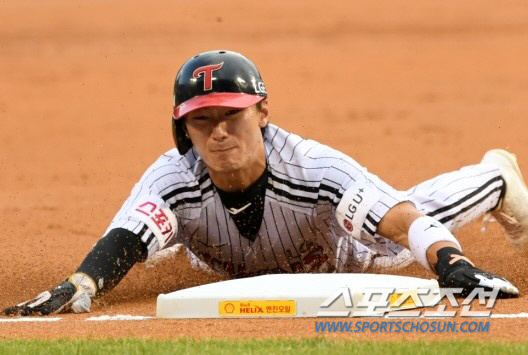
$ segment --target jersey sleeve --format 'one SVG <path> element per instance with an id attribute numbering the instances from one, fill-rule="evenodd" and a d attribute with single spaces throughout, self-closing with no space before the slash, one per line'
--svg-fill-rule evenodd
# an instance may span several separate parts
<path id="1" fill-rule="evenodd" d="M 338 223 L 345 232 L 357 239 L 364 239 L 371 240 L 376 234 L 378 226 L 381 220 L 390 209 L 401 202 L 408 200 L 404 194 L 398 191 L 349 157 L 339 152 L 333 151 L 333 158 L 331 163 L 324 173 L 322 184 L 331 187 L 333 192 L 331 201 L 334 207 L 335 215 Z"/>
<path id="2" fill-rule="evenodd" d="M 178 171 L 175 164 L 168 162 L 166 157 L 162 157 L 147 170 L 139 181 L 133 188 L 130 194 L 121 207 L 111 222 L 105 233 L 105 236 L 112 229 L 120 228 L 128 230 L 140 237 L 143 243 L 147 244 L 148 254 L 148 258 L 161 250 L 177 243 L 179 232 L 177 217 L 168 202 L 165 200 L 164 191 L 168 185 L 178 183 Z"/>

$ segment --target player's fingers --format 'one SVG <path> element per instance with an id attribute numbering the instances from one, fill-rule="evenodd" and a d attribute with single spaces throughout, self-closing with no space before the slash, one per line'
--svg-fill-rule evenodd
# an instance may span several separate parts
<path id="1" fill-rule="evenodd" d="M 487 291 L 493 291 L 494 289 L 498 289 L 497 297 L 502 298 L 506 298 L 517 297 L 519 294 L 519 289 L 507 280 L 501 277 L 477 268 L 469 268 L 456 271 L 453 273 L 451 281 L 455 284 L 464 288 L 464 293 L 468 294 L 475 288 L 483 288 Z"/>
<path id="2" fill-rule="evenodd" d="M 6 308 L 3 310 L 3 314 L 11 316 L 16 315 L 25 315 L 22 313 L 26 313 L 24 311 L 25 308 L 30 308 L 26 306 L 35 300 L 35 299 L 27 301 Z"/>
<path id="3" fill-rule="evenodd" d="M 5 315 L 11 316 L 18 315 L 21 311 L 22 310 L 20 307 L 16 306 L 11 306 L 6 308 L 1 312 Z"/>
<path id="4" fill-rule="evenodd" d="M 44 304 L 40 305 L 36 307 L 32 307 L 26 306 L 22 307 L 20 311 L 19 310 L 19 315 L 23 316 L 40 315 L 46 316 L 54 312 L 60 308 L 62 304 L 57 304 L 57 302 L 47 302 Z"/>
<path id="5" fill-rule="evenodd" d="M 63 307 L 66 302 L 63 301 L 65 300 L 59 299 L 54 299 L 40 306 L 36 310 L 37 313 L 41 315 L 48 315 L 56 312 Z"/>
<path id="6" fill-rule="evenodd" d="M 27 316 L 34 315 L 38 314 L 38 312 L 36 312 L 35 308 L 24 306 L 19 313 L 19 315 L 23 316 Z"/>
<path id="7" fill-rule="evenodd" d="M 519 291 L 517 287 L 507 280 L 503 278 L 493 274 L 485 272 L 480 273 L 476 273 L 475 276 L 479 281 L 478 286 L 483 287 L 487 289 L 499 289 L 499 293 L 498 297 L 503 298 L 516 297 L 519 295 Z"/>

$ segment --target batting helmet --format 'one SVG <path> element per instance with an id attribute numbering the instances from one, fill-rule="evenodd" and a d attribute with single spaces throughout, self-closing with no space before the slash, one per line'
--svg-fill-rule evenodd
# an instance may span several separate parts
<path id="1" fill-rule="evenodd" d="M 267 97 L 266 89 L 259 72 L 255 65 L 249 59 L 238 53 L 225 50 L 217 50 L 198 54 L 184 63 L 177 75 L 174 85 L 172 127 L 173 137 L 178 151 L 183 155 L 192 147 L 192 143 L 183 130 L 183 116 L 195 110 L 206 107 L 216 106 L 238 108 L 246 108 L 257 103 Z"/>

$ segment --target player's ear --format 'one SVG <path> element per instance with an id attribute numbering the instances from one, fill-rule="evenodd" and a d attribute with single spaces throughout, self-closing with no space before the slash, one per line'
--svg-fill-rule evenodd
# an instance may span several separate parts
<path id="1" fill-rule="evenodd" d="M 186 137 L 190 139 L 188 131 L 186 124 L 186 120 L 184 116 L 182 119 L 182 129 Z"/>
<path id="2" fill-rule="evenodd" d="M 260 108 L 259 117 L 259 126 L 262 128 L 266 127 L 269 121 L 268 99 L 264 99 L 257 104 L 257 108 Z"/>

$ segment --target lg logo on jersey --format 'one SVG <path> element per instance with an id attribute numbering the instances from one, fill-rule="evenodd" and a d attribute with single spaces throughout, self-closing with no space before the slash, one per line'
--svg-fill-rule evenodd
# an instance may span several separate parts
<path id="1" fill-rule="evenodd" d="M 380 199 L 380 193 L 364 176 L 355 176 L 356 180 L 354 184 L 345 191 L 336 209 L 336 217 L 339 224 L 346 233 L 354 238 L 358 239 L 362 238 L 361 235 L 368 214 L 373 207 Z"/>
<path id="2" fill-rule="evenodd" d="M 342 221 L 347 231 L 352 232 L 353 230 L 353 225 L 351 221 L 352 221 L 359 205 L 363 200 L 363 198 L 362 194 L 364 193 L 364 189 L 360 187 L 357 194 L 353 197 L 352 201 L 353 202 L 348 205 L 348 211 L 345 215 L 346 218 Z"/>

